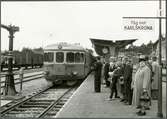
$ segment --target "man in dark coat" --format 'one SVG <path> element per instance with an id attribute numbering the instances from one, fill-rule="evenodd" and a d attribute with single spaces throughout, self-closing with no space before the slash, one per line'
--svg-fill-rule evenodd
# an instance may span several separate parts
<path id="1" fill-rule="evenodd" d="M 101 76 L 102 64 L 100 60 L 100 57 L 97 57 L 97 60 L 94 65 L 94 72 L 95 70 L 94 79 L 95 77 L 94 84 L 95 92 L 100 92 L 101 88 Z"/>
<path id="2" fill-rule="evenodd" d="M 124 59 L 123 57 L 121 69 L 121 74 L 123 75 L 121 75 L 119 80 L 120 80 L 119 84 L 120 83 L 122 98 L 121 96 L 121 101 L 120 102 L 126 101 L 125 100 L 125 87 L 124 78 L 124 74 L 126 63 L 126 56 Z"/>
<path id="3" fill-rule="evenodd" d="M 109 62 L 106 61 L 104 67 L 104 77 L 106 85 L 106 87 L 109 87 L 110 86 L 110 82 L 108 80 L 109 76 L 108 72 L 109 74 L 109 69 L 110 65 Z"/>
<path id="4" fill-rule="evenodd" d="M 132 74 L 133 68 L 131 64 L 130 59 L 127 59 L 124 69 L 124 73 L 123 76 L 124 80 L 125 94 L 125 102 L 124 100 L 125 104 L 130 105 L 131 105 L 132 101 L 132 93 L 131 86 L 132 78 Z"/>
<path id="5" fill-rule="evenodd" d="M 117 93 L 117 85 L 116 85 L 118 80 L 121 75 L 120 70 L 121 72 L 120 65 L 117 65 L 116 69 L 113 71 L 113 75 L 112 79 L 111 88 L 110 101 L 112 99 L 114 92 L 115 94 L 115 98 L 118 98 Z"/>

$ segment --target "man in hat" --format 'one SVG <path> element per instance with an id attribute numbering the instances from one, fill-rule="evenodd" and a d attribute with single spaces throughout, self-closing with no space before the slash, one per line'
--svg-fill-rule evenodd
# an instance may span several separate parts
<path id="1" fill-rule="evenodd" d="M 94 69 L 95 73 L 94 75 L 95 79 L 94 82 L 95 92 L 100 92 L 101 88 L 101 76 L 102 64 L 99 56 L 95 59 L 97 60 L 94 65 Z"/>
<path id="2" fill-rule="evenodd" d="M 115 98 L 119 98 L 119 96 L 117 94 L 117 84 L 118 80 L 121 75 L 121 67 L 120 69 L 121 65 L 122 64 L 118 63 L 116 65 L 116 69 L 114 69 L 114 71 L 112 73 L 111 85 L 110 86 L 111 90 L 110 97 L 109 97 L 111 101 L 113 97 L 114 92 L 115 94 Z"/>
<path id="3" fill-rule="evenodd" d="M 131 88 L 132 76 L 133 68 L 131 64 L 129 57 L 126 61 L 126 62 L 124 70 L 123 79 L 124 77 L 124 83 L 125 95 L 125 99 L 124 103 L 128 105 L 131 105 L 132 99 L 132 92 Z"/>
<path id="4" fill-rule="evenodd" d="M 122 67 L 121 68 L 122 72 L 122 76 L 120 78 L 120 84 L 122 96 L 121 98 L 121 102 L 125 102 L 126 103 L 127 102 L 126 98 L 125 85 L 125 79 L 126 75 L 125 77 L 126 72 L 125 74 L 126 70 L 126 67 L 125 69 L 127 61 L 128 58 L 125 56 L 122 61 Z"/>
<path id="5" fill-rule="evenodd" d="M 110 67 L 109 60 L 105 60 L 104 69 L 104 76 L 106 87 L 109 87 L 110 86 L 110 82 L 108 81 L 109 75 L 109 69 Z"/>

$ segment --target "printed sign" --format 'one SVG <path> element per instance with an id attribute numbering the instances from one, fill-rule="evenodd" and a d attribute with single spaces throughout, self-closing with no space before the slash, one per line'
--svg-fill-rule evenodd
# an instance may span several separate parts
<path id="1" fill-rule="evenodd" d="M 149 20 L 135 19 L 123 19 L 123 27 L 124 31 L 146 31 L 146 32 L 150 31 L 154 31 L 155 29 L 155 24 L 153 20 Z"/>

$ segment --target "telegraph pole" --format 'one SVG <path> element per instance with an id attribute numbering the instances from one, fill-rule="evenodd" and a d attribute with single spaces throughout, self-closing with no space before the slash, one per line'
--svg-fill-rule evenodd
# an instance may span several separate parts
<path id="1" fill-rule="evenodd" d="M 161 43 L 162 33 L 161 29 L 162 21 L 160 17 L 159 22 L 159 58 L 160 72 L 158 83 L 158 90 L 159 88 L 158 93 L 159 91 L 158 96 L 158 111 L 157 116 L 161 118 L 163 117 L 162 108 L 162 63 L 161 59 L 162 61 L 161 50 Z M 160 0 L 159 0 L 159 14 L 160 16 L 159 17 L 163 16 L 162 15 L 162 10 L 161 5 L 162 1 Z"/>
<path id="2" fill-rule="evenodd" d="M 1 81 L 1 38 L 0 40 L 0 83 Z M 0 108 L 1 106 L 1 83 L 0 85 Z"/>
<path id="3" fill-rule="evenodd" d="M 167 80 L 167 7 L 166 9 L 166 36 L 165 34 L 166 42 L 166 66 L 165 64 L 166 72 L 166 82 Z M 166 103 L 166 119 L 167 117 L 167 101 Z M 166 87 L 166 99 L 167 97 L 167 85 Z M 167 5 L 167 0 L 166 1 L 166 7 Z"/>
<path id="4" fill-rule="evenodd" d="M 13 69 L 13 58 L 12 54 L 13 48 L 13 43 L 14 33 L 18 31 L 19 31 L 19 27 L 14 26 L 10 25 L 8 26 L 1 24 L 1 27 L 5 29 L 9 32 L 9 46 L 8 61 L 8 71 L 6 75 L 5 86 L 3 93 L 3 95 L 13 96 L 16 95 L 16 91 L 14 82 Z"/>

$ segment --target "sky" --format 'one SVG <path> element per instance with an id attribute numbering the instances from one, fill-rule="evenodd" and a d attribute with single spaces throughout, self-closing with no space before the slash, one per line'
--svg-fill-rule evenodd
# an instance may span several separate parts
<path id="1" fill-rule="evenodd" d="M 158 24 L 158 20 L 152 19 L 149 21 L 153 26 L 154 29 L 151 31 L 125 31 L 123 28 L 125 24 L 123 17 L 157 17 L 159 5 L 158 1 L 124 1 L 126 2 L 118 1 L 80 1 L 76 2 L 72 1 L 68 2 L 47 2 L 49 1 L 41 2 L 1 2 L 1 24 L 8 25 L 13 24 L 11 25 L 19 26 L 20 31 L 15 33 L 14 44 L 14 50 L 20 50 L 24 47 L 33 48 L 45 47 L 50 44 L 54 44 L 58 42 L 79 43 L 83 46 L 87 48 L 92 48 L 90 38 L 95 38 L 100 39 L 111 40 L 115 41 L 115 40 L 138 39 L 133 45 L 140 45 L 143 43 L 148 43 L 151 39 L 154 43 L 158 38 L 159 29 Z M 8 50 L 9 43 L 8 32 L 4 29 L 1 28 L 1 50 Z M 162 20 L 162 34 L 165 34 L 165 20 Z M 165 4 L 163 0 L 162 7 L 162 11 L 164 17 L 165 15 Z"/>

